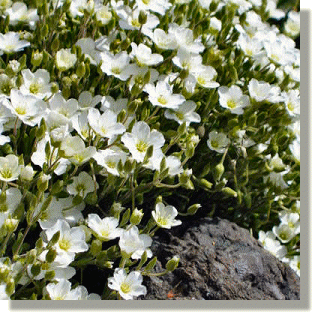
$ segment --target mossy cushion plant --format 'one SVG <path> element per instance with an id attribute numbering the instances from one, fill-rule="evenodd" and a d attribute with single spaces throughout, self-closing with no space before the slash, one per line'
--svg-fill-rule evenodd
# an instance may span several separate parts
<path id="1" fill-rule="evenodd" d="M 186 216 L 219 215 L 251 230 L 267 249 L 300 273 L 300 93 L 300 53 L 295 41 L 299 34 L 299 4 L 279 8 L 275 0 L 147 0 L 121 1 L 85 0 L 17 1 L 5 0 L 0 3 L 0 241 L 0 299 L 73 300 L 100 299 L 134 299 L 147 293 L 143 280 L 147 276 L 163 275 L 174 270 L 179 264 L 179 257 L 167 257 L 166 270 L 158 274 L 154 270 L 156 259 L 151 251 L 152 239 L 160 228 L 170 229 L 182 224 Z M 104 272 L 103 285 L 87 287 L 90 267 Z"/>

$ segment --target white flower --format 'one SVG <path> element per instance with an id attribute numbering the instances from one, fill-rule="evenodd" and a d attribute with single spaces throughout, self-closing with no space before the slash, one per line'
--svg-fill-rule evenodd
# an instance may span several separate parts
<path id="1" fill-rule="evenodd" d="M 183 170 L 180 159 L 175 156 L 170 156 L 166 157 L 166 165 L 168 169 L 169 167 L 168 175 L 171 176 L 175 176 L 183 172 Z"/>
<path id="2" fill-rule="evenodd" d="M 300 33 L 300 12 L 290 11 L 288 14 L 288 18 L 284 25 L 284 30 L 286 34 L 292 37 L 297 37 Z"/>
<path id="3" fill-rule="evenodd" d="M 185 98 L 180 94 L 174 94 L 173 91 L 172 87 L 165 81 L 158 81 L 156 85 L 156 86 L 152 84 L 146 84 L 144 88 L 144 92 L 145 91 L 148 93 L 149 97 L 148 97 L 150 102 L 155 106 L 158 106 L 173 109 L 178 109 L 178 106 L 182 104 L 185 100 Z"/>
<path id="4" fill-rule="evenodd" d="M 300 140 L 297 140 L 297 139 L 293 141 L 292 144 L 289 145 L 289 148 L 294 157 L 296 161 L 300 162 Z"/>
<path id="5" fill-rule="evenodd" d="M 196 81 L 201 87 L 208 88 L 215 88 L 219 86 L 219 85 L 220 84 L 213 80 L 216 76 L 217 74 L 216 70 L 212 67 L 211 66 L 207 66 L 201 65 L 203 66 L 191 70 L 192 75 L 195 77 Z"/>
<path id="6" fill-rule="evenodd" d="M 143 279 L 141 273 L 137 271 L 133 271 L 128 274 L 126 273 L 125 269 L 120 268 L 116 268 L 113 277 L 108 278 L 108 285 L 110 289 L 118 291 L 121 297 L 126 300 L 130 300 L 137 296 L 144 295 L 147 293 L 146 287 L 142 285 Z"/>
<path id="7" fill-rule="evenodd" d="M 148 149 L 152 144 L 154 153 L 164 145 L 165 141 L 164 137 L 161 133 L 154 129 L 150 132 L 150 128 L 147 123 L 141 121 L 134 124 L 131 134 L 127 132 L 122 136 L 121 140 L 124 144 L 129 150 L 133 158 L 139 162 L 143 161 L 145 156 Z"/>
<path id="8" fill-rule="evenodd" d="M 2 73 L 1 75 L 0 73 L 0 96 L 3 100 L 3 97 L 8 97 L 10 94 L 11 89 L 15 87 L 16 86 L 15 83 L 14 79 L 11 78 L 6 75 L 7 74 Z"/>
<path id="9" fill-rule="evenodd" d="M 35 29 L 35 25 L 36 23 L 39 19 L 39 17 L 37 13 L 37 9 L 28 9 L 27 5 L 25 3 L 18 1 L 20 2 L 17 2 L 13 3 L 12 7 L 7 9 L 5 13 L 7 15 L 9 15 L 10 19 L 10 25 L 17 25 L 19 22 L 28 23 L 32 29 Z"/>
<path id="10" fill-rule="evenodd" d="M 175 220 L 175 218 L 178 214 L 178 212 L 175 207 L 171 206 L 166 206 L 162 203 L 157 203 L 155 209 L 155 211 L 152 211 L 152 215 L 156 223 L 159 227 L 169 229 L 174 226 L 180 225 L 182 222 L 179 220 Z"/>
<path id="11" fill-rule="evenodd" d="M 34 126 L 39 124 L 41 120 L 45 115 L 47 108 L 47 104 L 42 100 L 34 96 L 30 95 L 24 95 L 20 90 L 16 89 L 12 89 L 10 95 L 10 102 L 4 104 L 7 106 L 13 114 L 14 114 L 24 123 L 30 126 Z"/>
<path id="12" fill-rule="evenodd" d="M 230 139 L 223 133 L 219 133 L 215 131 L 211 131 L 209 134 L 209 139 L 207 140 L 207 144 L 210 149 L 219 153 L 224 153 L 226 148 L 230 142 Z"/>
<path id="13" fill-rule="evenodd" d="M 59 198 L 53 197 L 53 198 L 46 211 L 42 213 L 38 221 L 42 229 L 48 229 L 53 227 L 59 219 L 64 220 L 71 226 L 75 226 L 83 216 L 81 212 L 84 209 L 85 205 L 83 202 L 78 205 L 74 206 L 72 202 L 74 197 L 70 197 L 64 198 Z M 45 194 L 45 199 L 35 208 L 34 215 L 35 216 L 39 214 L 42 206 L 47 197 L 47 194 Z"/>
<path id="14" fill-rule="evenodd" d="M 34 73 L 32 73 L 29 69 L 25 69 L 21 71 L 21 74 L 23 78 L 23 84 L 20 88 L 21 92 L 24 94 L 30 94 L 35 96 L 41 99 L 47 98 L 51 95 L 50 74 L 47 70 L 43 69 L 39 69 Z"/>
<path id="15" fill-rule="evenodd" d="M 173 50 L 177 48 L 177 42 L 175 36 L 171 35 L 173 34 L 168 34 L 163 30 L 158 28 L 154 30 L 152 39 L 158 48 L 166 50 Z"/>
<path id="16" fill-rule="evenodd" d="M 56 283 L 49 283 L 44 289 L 44 294 L 48 294 L 51 300 L 98 300 L 101 298 L 96 294 L 92 294 L 88 295 L 88 291 L 87 290 L 84 286 L 80 285 L 73 289 L 71 289 L 71 282 L 65 279 L 61 279 Z"/>
<path id="17" fill-rule="evenodd" d="M 136 59 L 137 64 L 141 67 L 146 66 L 153 66 L 158 64 L 163 61 L 163 59 L 162 55 L 158 54 L 152 54 L 152 52 L 151 48 L 147 47 L 146 45 L 142 44 L 137 45 L 135 42 L 131 43 L 132 50 L 130 56 Z"/>
<path id="18" fill-rule="evenodd" d="M 72 183 L 67 185 L 67 190 L 70 195 L 79 195 L 83 198 L 85 198 L 87 194 L 95 191 L 95 188 L 98 188 L 98 184 L 96 182 L 96 187 L 92 177 L 86 172 L 82 171 L 78 176 L 72 178 L 73 182 Z"/>
<path id="19" fill-rule="evenodd" d="M 124 6 L 117 10 L 116 9 L 117 14 L 120 18 L 119 23 L 120 27 L 125 30 L 140 30 L 141 28 L 141 33 L 151 38 L 152 38 L 153 30 L 159 23 L 160 22 L 158 17 L 146 11 L 147 19 L 145 24 L 141 25 L 139 21 L 140 8 L 135 8 L 133 11 L 130 7 L 126 6 L 124 8 Z"/>
<path id="20" fill-rule="evenodd" d="M 105 52 L 101 53 L 101 57 L 102 61 L 101 70 L 107 74 L 108 75 L 112 75 L 117 78 L 123 81 L 125 81 L 130 77 L 131 73 L 131 66 L 129 65 L 130 59 L 130 57 L 127 52 L 123 51 L 113 55 L 109 52 Z"/>
<path id="21" fill-rule="evenodd" d="M 0 180 L 7 182 L 10 182 L 15 180 L 18 179 L 20 172 L 20 167 L 18 159 L 18 157 L 12 154 L 10 154 L 5 157 L 0 157 Z"/>
<path id="22" fill-rule="evenodd" d="M 61 123 L 60 124 L 59 126 L 63 124 L 70 124 L 71 122 L 72 117 L 77 114 L 78 109 L 79 109 L 77 100 L 72 98 L 67 100 L 66 101 L 60 92 L 59 93 L 55 93 L 53 97 L 49 100 L 50 113 L 54 112 L 53 113 L 53 117 L 56 118 L 58 117 L 62 120 L 57 120 Z"/>
<path id="23" fill-rule="evenodd" d="M 64 151 L 64 157 L 69 159 L 73 164 L 79 165 L 88 161 L 96 152 L 96 148 L 92 146 L 86 147 L 84 141 L 78 136 L 72 136 L 70 135 L 63 140 L 60 147 L 61 150 Z"/>
<path id="24" fill-rule="evenodd" d="M 293 229 L 290 228 L 289 225 L 285 224 L 286 223 L 282 223 L 278 226 L 274 226 L 272 230 L 273 232 L 279 240 L 283 243 L 288 243 L 295 235 Z"/>
<path id="25" fill-rule="evenodd" d="M 6 200 L 1 203 L 0 204 L 0 216 L 4 218 L 5 219 L 12 216 L 14 212 L 20 203 L 22 198 L 22 195 L 19 189 L 11 187 L 12 188 L 8 188 L 5 192 L 6 196 Z"/>
<path id="26" fill-rule="evenodd" d="M 95 41 L 93 39 L 89 38 L 82 38 L 78 40 L 75 45 L 80 47 L 82 52 L 85 56 L 87 58 L 89 58 L 91 64 L 96 65 L 101 61 L 100 52 L 97 50 L 96 49 Z"/>
<path id="27" fill-rule="evenodd" d="M 109 6 L 104 6 L 102 5 L 95 8 L 95 14 L 96 18 L 101 25 L 107 25 L 110 21 L 112 18 L 112 14 L 110 9 Z"/>
<path id="28" fill-rule="evenodd" d="M 20 51 L 24 50 L 24 48 L 30 46 L 30 42 L 24 40 L 20 40 L 20 36 L 19 33 L 13 32 L 8 32 L 4 34 L 0 33 L 0 56 L 4 53 L 9 54 Z"/>
<path id="29" fill-rule="evenodd" d="M 140 10 L 151 11 L 158 13 L 161 15 L 164 15 L 165 13 L 172 5 L 168 0 L 137 0 L 136 3 L 137 6 Z"/>
<path id="30" fill-rule="evenodd" d="M 78 101 L 80 111 L 81 110 L 86 110 L 92 108 L 94 108 L 100 101 L 101 103 L 102 98 L 100 95 L 96 95 L 94 96 L 88 91 L 82 91 L 79 96 Z"/>
<path id="31" fill-rule="evenodd" d="M 280 217 L 281 223 L 286 224 L 292 229 L 295 235 L 299 233 L 300 233 L 300 216 L 298 213 L 294 213 L 282 212 L 280 215 Z"/>
<path id="32" fill-rule="evenodd" d="M 148 248 L 152 245 L 152 240 L 150 236 L 145 234 L 139 234 L 139 230 L 136 226 L 132 226 L 127 230 L 122 230 L 120 236 L 119 245 L 122 253 L 124 253 L 133 259 L 140 259 L 145 250 L 147 253 L 147 257 L 152 257 L 152 251 Z"/>
<path id="33" fill-rule="evenodd" d="M 222 107 L 230 110 L 232 112 L 230 113 L 238 114 L 242 114 L 243 112 L 243 108 L 244 108 L 250 104 L 249 98 L 247 95 L 243 95 L 242 91 L 238 86 L 234 85 L 233 85 L 229 88 L 224 86 L 219 88 L 218 90 L 219 98 L 219 102 Z"/>
<path id="34" fill-rule="evenodd" d="M 255 79 L 251 79 L 248 86 L 250 97 L 254 99 L 255 101 L 260 102 L 265 100 L 270 102 L 275 103 L 279 102 L 283 100 L 281 96 L 280 97 L 281 92 L 279 87 L 274 85 L 270 85 L 269 83 L 263 81 L 259 81 Z"/>
<path id="35" fill-rule="evenodd" d="M 177 47 L 187 52 L 191 53 L 198 54 L 203 51 L 205 47 L 204 46 L 201 42 L 201 38 L 194 40 L 193 31 L 190 29 L 182 27 L 172 22 L 169 26 L 168 30 L 168 34 L 173 35 L 175 38 L 177 43 Z"/>
<path id="36" fill-rule="evenodd" d="M 117 115 L 113 112 L 111 110 L 107 110 L 101 115 L 98 109 L 90 109 L 88 113 L 88 120 L 90 127 L 94 130 L 96 134 L 98 134 L 102 137 L 108 138 L 111 139 L 116 136 L 125 132 L 125 128 L 123 124 L 117 122 Z"/>
<path id="37" fill-rule="evenodd" d="M 296 272 L 299 277 L 300 277 L 300 255 L 295 255 L 292 257 L 286 258 L 281 261 L 288 263 L 291 268 Z"/>
<path id="38" fill-rule="evenodd" d="M 90 12 L 88 13 L 92 14 L 95 7 L 96 2 L 98 3 L 97 1 L 93 0 L 73 0 L 71 3 L 70 8 L 70 12 L 74 17 L 79 16 L 83 16 L 85 11 Z"/>
<path id="39" fill-rule="evenodd" d="M 88 120 L 88 113 L 87 111 L 83 111 L 77 116 L 72 118 L 72 126 L 77 132 L 83 140 L 89 140 L 87 139 L 91 136 L 89 135 L 94 136 L 94 134 L 92 130 L 89 125 Z"/>
<path id="40" fill-rule="evenodd" d="M 116 176 L 119 176 L 120 174 L 118 170 L 118 165 L 121 160 L 122 164 L 126 163 L 127 158 L 127 153 L 123 152 L 121 149 L 117 148 L 108 148 L 110 149 L 102 150 L 98 150 L 96 154 L 92 157 L 97 161 L 98 165 L 99 165 L 103 167 L 109 173 Z"/>
<path id="41" fill-rule="evenodd" d="M 277 240 L 271 238 L 273 237 L 266 237 L 264 241 L 264 248 L 275 256 L 279 259 L 281 259 L 285 257 L 287 253 L 287 250 L 285 246 L 280 244 L 281 243 Z"/>
<path id="42" fill-rule="evenodd" d="M 190 100 L 186 101 L 180 105 L 179 105 L 177 109 L 171 110 L 172 109 L 167 109 L 164 114 L 166 118 L 175 120 L 176 121 L 180 124 L 184 123 L 185 122 L 187 126 L 189 126 L 191 122 L 200 123 L 201 119 L 200 115 L 195 112 L 194 112 L 197 106 L 195 102 Z"/>
<path id="43" fill-rule="evenodd" d="M 88 226 L 94 233 L 97 238 L 103 241 L 108 241 L 116 238 L 120 236 L 122 229 L 118 228 L 119 220 L 113 217 L 106 217 L 102 219 L 96 214 L 89 214 L 87 220 Z"/>
<path id="44" fill-rule="evenodd" d="M 60 175 L 66 172 L 67 167 L 70 163 L 70 161 L 66 159 L 58 159 L 58 149 L 53 150 L 53 147 L 51 146 L 50 139 L 48 131 L 45 135 L 45 137 L 38 142 L 36 147 L 36 151 L 32 154 L 31 159 L 32 163 L 41 167 L 42 168 L 44 164 L 44 163 L 48 163 L 48 158 L 47 160 L 45 149 L 48 142 L 49 142 L 50 148 L 50 152 L 52 152 L 51 158 L 51 162 L 53 163 L 57 161 L 57 166 L 55 170 L 54 171 L 55 174 Z"/>
<path id="45" fill-rule="evenodd" d="M 57 251 L 57 256 L 55 262 L 59 263 L 62 266 L 68 266 L 74 259 L 76 253 L 84 252 L 88 250 L 89 248 L 85 240 L 85 233 L 81 227 L 75 227 L 71 228 L 69 224 L 65 220 L 58 219 L 54 226 L 46 230 L 45 231 L 46 240 L 44 238 L 44 242 L 51 240 L 54 234 L 59 231 L 60 232 L 60 236 L 57 242 L 53 247 Z"/>
<path id="46" fill-rule="evenodd" d="M 284 103 L 288 112 L 290 116 L 297 117 L 301 116 L 300 115 L 300 91 L 298 90 L 291 90 L 287 92 L 282 92 L 282 96 L 284 100 Z"/>
<path id="47" fill-rule="evenodd" d="M 60 49 L 56 54 L 56 64 L 58 69 L 62 71 L 65 71 L 73 67 L 75 64 L 77 60 L 77 58 L 76 54 L 71 53 L 71 49 Z"/>
<path id="48" fill-rule="evenodd" d="M 129 89 L 131 90 L 134 84 L 143 85 L 145 85 L 145 77 L 148 72 L 150 72 L 150 78 L 148 82 L 149 83 L 153 83 L 158 79 L 159 73 L 156 69 L 153 69 L 146 66 L 144 67 L 140 67 L 137 65 L 133 65 L 132 68 L 132 75 L 129 82 Z"/>

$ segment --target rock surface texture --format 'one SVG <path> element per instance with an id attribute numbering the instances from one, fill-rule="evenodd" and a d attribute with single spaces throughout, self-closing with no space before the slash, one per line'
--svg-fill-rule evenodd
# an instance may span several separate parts
<path id="1" fill-rule="evenodd" d="M 300 300 L 300 279 L 290 267 L 281 262 L 261 246 L 259 242 L 252 237 L 248 231 L 226 220 L 218 218 L 203 218 L 197 222 L 193 221 L 185 222 L 180 226 L 169 230 L 161 230 L 158 236 L 154 238 L 152 249 L 158 260 L 155 271 L 159 272 L 164 270 L 167 260 L 175 255 L 180 255 L 180 263 L 177 269 L 173 272 L 161 277 L 145 277 L 145 284 L 148 289 L 148 294 L 141 299 L 148 300 L 187 299 L 200 300 Z"/>

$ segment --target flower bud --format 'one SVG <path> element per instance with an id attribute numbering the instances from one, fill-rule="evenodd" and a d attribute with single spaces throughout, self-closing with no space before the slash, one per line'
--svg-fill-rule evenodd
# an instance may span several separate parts
<path id="1" fill-rule="evenodd" d="M 179 263 L 180 259 L 179 256 L 175 255 L 177 256 L 175 256 L 167 262 L 166 266 L 166 270 L 170 272 L 174 271 L 177 267 Z"/>
<path id="2" fill-rule="evenodd" d="M 33 52 L 35 51 L 32 52 L 31 62 L 34 67 L 38 67 L 41 63 L 43 59 L 43 53 L 38 51 L 37 49 L 37 51 Z"/>
<path id="3" fill-rule="evenodd" d="M 216 165 L 213 171 L 213 176 L 215 181 L 219 181 L 221 178 L 223 174 L 225 169 L 223 165 L 223 163 L 218 163 L 220 164 Z"/>
<path id="4" fill-rule="evenodd" d="M 130 218 L 130 223 L 133 225 L 137 225 L 141 222 L 143 215 L 144 215 L 142 210 L 139 210 L 135 208 Z"/>
<path id="5" fill-rule="evenodd" d="M 27 181 L 31 181 L 33 178 L 35 172 L 34 171 L 31 165 L 30 164 L 26 166 L 21 169 L 20 176 L 21 179 Z"/>
<path id="6" fill-rule="evenodd" d="M 228 187 L 226 187 L 222 189 L 222 192 L 227 196 L 232 197 L 236 197 L 238 196 L 237 192 L 232 189 Z"/>
<path id="7" fill-rule="evenodd" d="M 145 24 L 147 21 L 147 14 L 145 12 L 141 10 L 139 13 L 138 20 L 141 25 Z"/>
<path id="8" fill-rule="evenodd" d="M 76 70 L 76 74 L 80 79 L 84 77 L 86 73 L 86 66 L 84 62 L 81 62 L 78 66 Z"/>
<path id="9" fill-rule="evenodd" d="M 201 204 L 195 204 L 191 206 L 187 209 L 187 214 L 190 215 L 194 215 L 198 210 L 201 206 Z"/>

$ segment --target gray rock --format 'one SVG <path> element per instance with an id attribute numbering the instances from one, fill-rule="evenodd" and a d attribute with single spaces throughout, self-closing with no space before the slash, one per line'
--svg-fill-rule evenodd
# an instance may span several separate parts
<path id="1" fill-rule="evenodd" d="M 159 259 L 154 271 L 159 272 L 164 270 L 167 260 L 175 255 L 180 255 L 180 263 L 177 269 L 173 272 L 161 277 L 145 277 L 145 284 L 148 289 L 148 294 L 140 299 L 153 300 L 182 299 L 213 300 L 300 300 L 300 279 L 292 269 L 264 249 L 259 242 L 252 237 L 248 231 L 226 220 L 218 218 L 202 218 L 197 223 L 193 221 L 185 222 L 180 226 L 169 230 L 162 230 L 153 240 L 152 250 Z"/>

